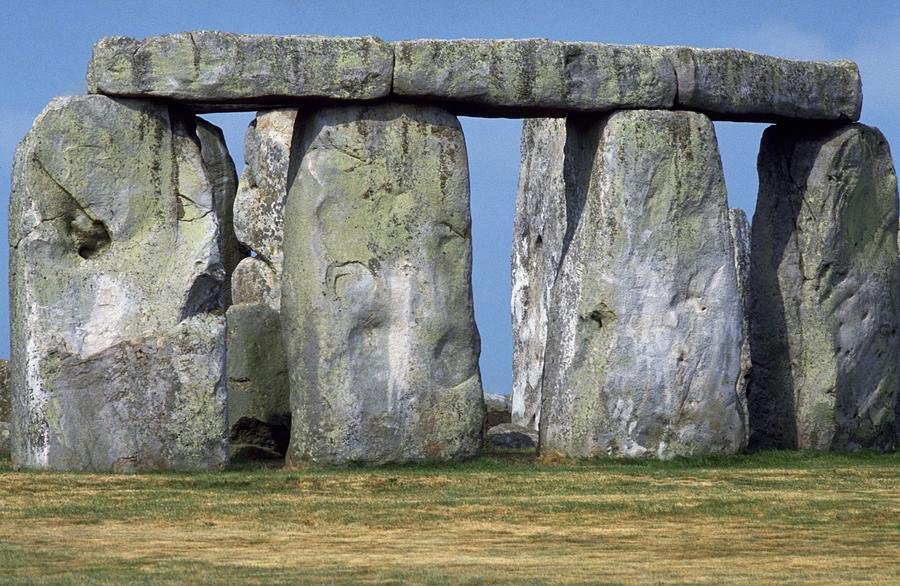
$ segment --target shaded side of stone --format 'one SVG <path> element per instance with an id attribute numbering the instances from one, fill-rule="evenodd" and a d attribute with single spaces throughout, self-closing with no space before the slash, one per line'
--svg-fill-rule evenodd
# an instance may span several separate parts
<path id="1" fill-rule="evenodd" d="M 499 424 L 488 429 L 486 436 L 487 443 L 493 448 L 508 449 L 533 449 L 537 447 L 538 443 L 538 434 L 535 430 L 514 424 L 508 423 L 503 424 Z"/>
<path id="2" fill-rule="evenodd" d="M 197 134 L 198 121 L 161 105 L 96 96 L 55 99 L 40 115 L 16 152 L 10 208 L 10 283 L 12 318 L 13 460 L 24 467 L 76 470 L 210 469 L 222 465 L 226 456 L 224 338 L 225 269 L 217 193 L 227 200 L 221 169 L 207 166 L 202 150 L 210 142 Z"/>
<path id="3" fill-rule="evenodd" d="M 228 423 L 232 456 L 252 445 L 276 457 L 285 455 L 290 425 L 290 403 L 286 364 L 282 340 L 279 311 L 264 303 L 243 303 L 229 307 L 227 314 Z"/>
<path id="4" fill-rule="evenodd" d="M 8 360 L 0 360 L 0 421 L 5 422 L 11 421 L 11 409 L 10 364 Z"/>
<path id="5" fill-rule="evenodd" d="M 672 47 L 667 49 L 677 75 L 678 88 L 676 107 L 706 112 L 716 119 L 737 120 L 775 121 L 782 118 L 858 121 L 862 105 L 861 79 L 857 65 L 851 61 L 804 61 L 779 58 L 736 49 L 702 49 L 683 47 Z"/>
<path id="6" fill-rule="evenodd" d="M 585 192 L 583 205 L 566 244 L 553 293 L 548 329 L 540 429 L 541 451 L 576 456 L 651 456 L 665 458 L 680 455 L 737 452 L 747 443 L 743 402 L 738 389 L 742 335 L 741 305 L 723 176 L 712 122 L 703 115 L 688 112 L 622 111 L 581 130 L 587 156 L 581 170 Z"/>
<path id="7" fill-rule="evenodd" d="M 374 37 L 339 37 L 243 35 L 214 31 L 197 31 L 150 37 L 141 41 L 126 37 L 105 37 L 95 44 L 87 76 L 89 92 L 117 96 L 133 97 L 138 96 L 169 98 L 199 104 L 204 111 L 229 110 L 238 102 L 240 108 L 253 110 L 266 107 L 266 103 L 295 99 L 371 100 L 387 96 L 392 84 L 393 53 L 389 45 Z"/>
<path id="8" fill-rule="evenodd" d="M 474 319 L 471 285 L 471 226 L 466 148 L 458 119 L 439 108 L 387 103 L 374 106 L 324 109 L 304 114 L 298 147 L 301 158 L 288 198 L 285 216 L 285 259 L 282 292 L 282 320 L 291 387 L 292 433 L 287 462 L 372 463 L 459 459 L 477 454 L 481 446 L 484 409 L 478 361 L 480 342 Z"/>
<path id="9" fill-rule="evenodd" d="M 750 326 L 749 322 L 750 308 L 750 289 L 751 241 L 751 228 L 744 211 L 739 208 L 729 209 L 729 227 L 734 244 L 735 262 L 735 268 L 740 294 L 742 323 L 741 368 L 737 385 L 738 395 L 742 402 L 742 412 L 745 417 L 745 426 L 749 431 L 749 415 L 747 401 L 747 392 L 751 367 L 750 346 Z"/>
<path id="10" fill-rule="evenodd" d="M 863 448 L 890 449 L 896 444 L 895 424 L 900 356 L 897 328 L 898 296 L 897 228 L 898 208 L 897 182 L 888 146 L 879 130 L 857 124 L 837 128 L 806 125 L 777 125 L 764 131 L 758 163 L 760 187 L 753 223 L 750 308 L 752 373 L 749 392 L 751 445 L 760 448 L 796 448 L 850 450 Z"/>

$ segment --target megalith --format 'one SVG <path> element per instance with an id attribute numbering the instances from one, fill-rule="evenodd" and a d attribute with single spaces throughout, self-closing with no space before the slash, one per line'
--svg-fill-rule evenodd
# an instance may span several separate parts
<path id="1" fill-rule="evenodd" d="M 562 250 L 566 226 L 566 184 L 564 173 L 567 121 L 563 118 L 534 118 L 523 121 L 521 144 L 521 162 L 513 231 L 511 315 L 513 347 L 513 381 L 511 397 L 512 422 L 533 430 L 538 430 L 547 330 L 548 308 Z"/>
<path id="2" fill-rule="evenodd" d="M 234 184 L 234 169 L 217 128 L 174 107 L 137 100 L 116 100 L 98 95 L 53 99 L 16 150 L 10 211 L 10 237 L 12 329 L 14 462 L 25 467 L 77 470 L 213 469 L 223 464 L 226 456 L 225 399 L 225 350 L 226 234 L 220 212 L 230 207 Z"/>
<path id="3" fill-rule="evenodd" d="M 297 109 L 273 109 L 259 112 L 247 131 L 245 142 L 245 167 L 240 178 L 234 206 L 234 229 L 240 245 L 252 254 L 241 261 L 232 278 L 233 302 L 227 313 L 228 417 L 232 460 L 250 457 L 282 457 L 286 451 L 290 430 L 290 410 L 289 391 L 280 320 L 283 218 Z"/>
<path id="4" fill-rule="evenodd" d="M 299 163 L 287 199 L 284 230 L 284 267 L 281 310 L 291 389 L 292 431 L 287 463 L 373 463 L 461 459 L 479 452 L 484 409 L 478 359 L 481 345 L 475 323 L 471 287 L 471 244 L 468 171 L 464 138 L 458 120 L 440 108 L 387 102 L 379 105 L 320 109 L 303 113 L 296 146 Z"/>
<path id="5" fill-rule="evenodd" d="M 858 124 L 837 127 L 807 124 L 770 126 L 763 135 L 758 162 L 760 187 L 752 230 L 750 309 L 752 370 L 748 392 L 752 447 L 851 450 L 864 448 L 887 449 L 895 445 L 895 411 L 898 394 L 897 368 L 900 362 L 897 327 L 898 297 L 897 182 L 887 142 L 877 129 Z"/>
<path id="6" fill-rule="evenodd" d="M 742 403 L 742 412 L 745 418 L 745 428 L 749 431 L 749 415 L 747 401 L 747 391 L 751 369 L 749 309 L 750 305 L 750 283 L 751 227 L 745 212 L 741 209 L 735 208 L 729 210 L 729 224 L 732 238 L 734 243 L 735 265 L 741 304 L 743 339 L 741 350 L 741 369 L 738 381 L 738 396 Z"/>
<path id="7" fill-rule="evenodd" d="M 730 232 L 726 193 L 713 125 L 706 116 L 686 111 L 620 111 L 580 129 L 580 190 L 575 190 L 569 205 L 579 212 L 565 238 L 549 316 L 540 426 L 541 452 L 574 456 L 649 456 L 666 458 L 680 455 L 735 452 L 746 444 L 746 428 L 738 379 L 741 371 L 742 319 L 733 240 Z"/>

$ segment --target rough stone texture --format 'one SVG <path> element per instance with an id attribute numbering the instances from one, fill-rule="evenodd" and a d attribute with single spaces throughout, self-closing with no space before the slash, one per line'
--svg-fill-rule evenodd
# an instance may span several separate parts
<path id="1" fill-rule="evenodd" d="M 0 422 L 11 422 L 11 399 L 10 376 L 10 366 L 9 361 L 0 359 Z"/>
<path id="2" fill-rule="evenodd" d="M 760 187 L 752 234 L 751 343 L 752 370 L 749 394 L 752 447 L 801 448 L 847 450 L 863 448 L 889 449 L 895 445 L 895 407 L 897 402 L 900 349 L 897 330 L 898 295 L 897 182 L 887 142 L 877 129 L 856 124 L 840 127 L 790 125 L 769 127 L 763 135 L 758 165 Z"/>
<path id="3" fill-rule="evenodd" d="M 219 216 L 228 164 L 221 160 L 224 146 L 216 143 L 218 132 L 191 117 L 158 104 L 93 96 L 55 99 L 42 113 L 16 152 L 10 208 L 10 278 L 12 317 L 14 462 L 27 467 L 78 470 L 204 469 L 220 467 L 226 455 L 224 342 L 225 254 Z"/>
<path id="4" fill-rule="evenodd" d="M 673 105 L 677 86 L 674 70 L 664 51 L 657 47 L 558 42 L 541 39 L 506 40 L 426 40 L 393 42 L 395 54 L 393 91 L 395 95 L 438 100 L 462 112 L 507 115 L 538 112 L 592 112 L 626 108 L 668 108 Z"/>
<path id="5" fill-rule="evenodd" d="M 751 367 L 749 323 L 750 307 L 750 292 L 751 238 L 751 227 L 745 213 L 742 209 L 729 209 L 729 227 L 734 244 L 735 262 L 735 267 L 741 303 L 743 342 L 741 348 L 741 369 L 738 381 L 738 396 L 742 402 L 742 412 L 745 418 L 745 428 L 749 430 L 747 395 Z"/>
<path id="6" fill-rule="evenodd" d="M 254 109 L 289 99 L 371 100 L 388 96 L 392 81 L 393 53 L 389 45 L 374 37 L 336 37 L 243 35 L 214 31 L 195 31 L 147 38 L 141 41 L 126 37 L 105 37 L 95 44 L 87 75 L 89 92 L 118 96 L 149 96 L 191 101 L 198 111 L 222 111 L 232 109 Z"/>
<path id="7" fill-rule="evenodd" d="M 740 301 L 724 183 L 713 126 L 707 117 L 691 112 L 622 111 L 579 131 L 583 160 L 570 163 L 580 171 L 580 188 L 569 195 L 571 238 L 567 238 L 550 309 L 540 430 L 542 452 L 577 456 L 655 456 L 664 458 L 679 455 L 735 452 L 746 444 L 746 430 L 738 386 L 742 334 Z"/>
<path id="8" fill-rule="evenodd" d="M 485 414 L 484 430 L 485 432 L 491 427 L 504 423 L 511 423 L 510 400 L 509 396 L 496 394 L 484 394 Z"/>
<path id="9" fill-rule="evenodd" d="M 792 60 L 763 55 L 735 49 L 701 49 L 682 47 L 672 47 L 667 50 L 677 73 L 678 91 L 676 101 L 677 107 L 705 111 L 717 119 L 746 120 L 776 120 L 780 118 L 819 119 L 826 120 L 859 120 L 862 104 L 861 80 L 856 63 L 846 60 L 828 62 Z"/>
<path id="10" fill-rule="evenodd" d="M 231 305 L 227 313 L 227 329 L 228 417 L 232 456 L 252 444 L 281 456 L 285 454 L 290 426 L 290 402 L 287 369 L 282 341 L 279 311 L 264 303 Z M 272 438 L 283 437 L 285 441 L 275 442 Z M 252 442 L 261 438 L 263 442 L 259 445 Z M 248 430 L 253 430 L 253 434 L 248 434 Z"/>
<path id="11" fill-rule="evenodd" d="M 245 164 L 235 202 L 235 231 L 239 240 L 260 258 L 268 263 L 276 273 L 280 274 L 281 264 L 284 202 L 287 194 L 291 150 L 297 113 L 296 109 L 259 111 L 247 131 L 244 148 Z"/>
<path id="12" fill-rule="evenodd" d="M 242 245 L 256 256 L 245 258 L 234 273 L 232 284 L 235 305 L 228 309 L 228 411 L 232 459 L 261 456 L 274 457 L 285 453 L 290 425 L 289 389 L 280 322 L 283 217 L 297 109 L 260 111 L 247 132 L 245 143 L 245 168 L 241 176 L 234 208 L 235 232 Z"/>
<path id="13" fill-rule="evenodd" d="M 282 318 L 291 385 L 292 433 L 287 462 L 370 463 L 457 459 L 475 455 L 481 447 L 484 410 L 478 360 L 481 345 L 475 324 L 471 288 L 471 244 L 468 171 L 463 133 L 457 118 L 438 108 L 388 103 L 369 107 L 332 108 L 305 113 L 298 146 L 302 158 L 289 194 L 285 217 L 285 260 L 282 293 Z"/>
<path id="14" fill-rule="evenodd" d="M 562 252 L 566 225 L 566 183 L 564 173 L 567 133 L 566 119 L 530 119 L 524 121 L 521 142 L 521 162 L 513 233 L 511 314 L 513 347 L 513 382 L 511 398 L 512 422 L 537 431 L 539 421 L 547 329 L 548 309 L 552 299 L 551 293 Z"/>
<path id="15" fill-rule="evenodd" d="M 10 452 L 11 442 L 11 423 L 7 422 L 0 422 L 0 453 L 6 453 Z"/>
<path id="16" fill-rule="evenodd" d="M 486 436 L 487 441 L 493 448 L 510 449 L 533 449 L 537 447 L 539 438 L 537 431 L 519 425 L 508 423 L 504 423 L 492 427 L 487 431 Z"/>

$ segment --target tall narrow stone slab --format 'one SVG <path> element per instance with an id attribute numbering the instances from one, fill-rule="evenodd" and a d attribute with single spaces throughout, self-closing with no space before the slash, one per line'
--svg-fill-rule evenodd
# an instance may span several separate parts
<path id="1" fill-rule="evenodd" d="M 246 456 L 284 456 L 290 427 L 289 390 L 280 323 L 281 278 L 283 259 L 282 243 L 284 210 L 297 109 L 260 111 L 247 130 L 245 145 L 245 168 L 241 176 L 234 207 L 235 232 L 242 245 L 255 255 L 243 260 L 232 278 L 235 304 L 228 309 L 228 411 L 232 458 L 237 459 Z"/>
<path id="2" fill-rule="evenodd" d="M 735 252 L 735 267 L 740 295 L 742 320 L 743 340 L 741 348 L 741 369 L 738 381 L 738 396 L 742 402 L 742 412 L 745 417 L 745 427 L 749 431 L 749 415 L 747 401 L 747 392 L 751 367 L 750 344 L 750 326 L 749 322 L 750 304 L 751 227 L 745 212 L 741 209 L 729 209 L 729 224 Z"/>
<path id="3" fill-rule="evenodd" d="M 584 195 L 576 225 L 564 242 L 564 253 L 554 289 L 549 319 L 540 431 L 542 452 L 579 456 L 654 456 L 663 458 L 691 454 L 736 452 L 747 440 L 738 385 L 742 336 L 740 299 L 724 183 L 713 126 L 706 116 L 689 112 L 625 111 L 616 113 L 581 131 L 587 161 L 580 165 Z"/>
<path id="4" fill-rule="evenodd" d="M 368 463 L 461 459 L 479 452 L 484 409 L 478 361 L 480 341 L 474 320 L 471 286 L 471 244 L 468 172 L 463 134 L 457 118 L 438 108 L 387 103 L 375 106 L 324 109 L 304 115 L 297 149 L 302 157 L 288 196 L 285 218 L 285 260 L 281 307 L 291 387 L 292 433 L 287 462 Z"/>
<path id="5" fill-rule="evenodd" d="M 214 31 L 197 31 L 152 37 L 142 40 L 125 37 L 105 37 L 95 44 L 87 76 L 88 92 L 115 96 L 134 97 L 139 96 L 169 98 L 187 102 L 197 111 L 226 111 L 232 109 L 257 109 L 288 100 L 371 100 L 388 96 L 392 84 L 393 52 L 388 44 L 374 37 L 337 37 L 244 35 Z"/>
<path id="6" fill-rule="evenodd" d="M 566 183 L 564 173 L 567 134 L 565 118 L 550 119 L 530 119 L 523 122 L 521 145 L 521 163 L 513 234 L 511 315 L 513 347 L 513 380 L 511 406 L 513 423 L 536 430 L 540 420 L 540 408 L 547 330 L 548 309 L 562 250 L 566 226 Z"/>
<path id="7" fill-rule="evenodd" d="M 898 197 L 896 176 L 886 140 L 877 129 L 857 124 L 840 127 L 772 126 L 763 133 L 758 164 L 760 185 L 753 225 L 751 271 L 751 345 L 752 369 L 749 397 L 753 447 L 853 450 L 863 448 L 888 449 L 896 445 L 895 424 L 900 358 L 897 316 L 899 299 L 897 234 Z"/>
<path id="8" fill-rule="evenodd" d="M 16 152 L 10 210 L 14 462 L 27 467 L 75 470 L 209 469 L 219 467 L 225 460 L 224 316 L 225 275 L 222 228 L 217 211 L 227 207 L 218 198 L 228 199 L 224 145 L 218 143 L 220 133 L 191 116 L 148 102 L 114 100 L 101 95 L 55 99 L 42 113 Z"/>

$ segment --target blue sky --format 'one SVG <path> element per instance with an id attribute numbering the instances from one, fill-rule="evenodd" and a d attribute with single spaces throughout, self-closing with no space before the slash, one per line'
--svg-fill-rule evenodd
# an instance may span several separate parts
<path id="1" fill-rule="evenodd" d="M 802 2 L 768 1 L 673 1 L 559 2 L 467 0 L 432 2 L 425 0 L 314 1 L 112 1 L 0 0 L 0 173 L 0 237 L 5 241 L 10 168 L 16 143 L 26 133 L 33 119 L 53 96 L 84 93 L 84 74 L 93 42 L 105 35 L 143 36 L 188 30 L 215 29 L 247 33 L 348 35 L 376 35 L 388 40 L 416 38 L 497 38 L 536 37 L 616 43 L 680 44 L 704 47 L 737 47 L 788 57 L 812 59 L 852 58 L 859 63 L 863 78 L 864 103 L 862 122 L 879 127 L 896 149 L 900 149 L 900 4 L 897 0 L 867 1 L 826 0 Z M 470 158 L 475 266 L 473 275 L 477 322 L 482 336 L 482 369 L 486 391 L 507 393 L 511 383 L 511 344 L 509 326 L 509 259 L 518 162 L 519 120 L 463 118 Z M 731 205 L 752 212 L 757 188 L 755 166 L 759 137 L 765 125 L 716 123 Z M 253 114 L 244 113 L 209 117 L 224 128 L 236 164 L 242 165 L 242 135 Z M 8 298 L 4 288 L 0 296 L 0 322 L 8 324 Z M 8 328 L 0 328 L 0 356 L 8 356 Z M 3 246 L 0 280 L 7 282 L 7 254 Z"/>

